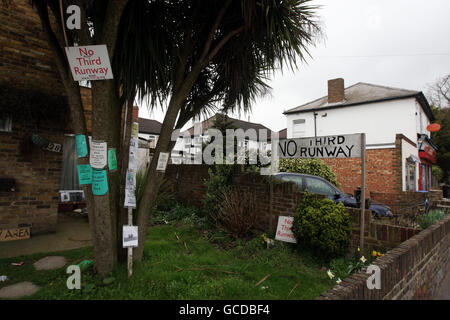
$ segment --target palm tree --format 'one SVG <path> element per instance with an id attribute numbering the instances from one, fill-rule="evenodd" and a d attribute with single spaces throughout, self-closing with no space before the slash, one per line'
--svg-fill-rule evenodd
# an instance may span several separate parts
<path id="1" fill-rule="evenodd" d="M 80 32 L 69 32 L 69 43 L 76 39 L 79 45 L 106 44 L 113 62 L 114 80 L 94 81 L 92 86 L 93 100 L 93 138 L 103 140 L 120 149 L 120 122 L 124 101 L 134 101 L 135 94 L 140 99 L 147 99 L 150 108 L 163 107 L 166 112 L 153 159 L 149 167 L 148 179 L 138 211 L 136 221 L 139 227 L 139 247 L 133 251 L 137 260 L 142 258 L 149 215 L 164 174 L 155 170 L 160 152 L 170 152 L 173 145 L 170 140 L 174 129 L 179 129 L 191 119 L 203 114 L 207 115 L 220 109 L 224 112 L 249 111 L 256 98 L 267 93 L 270 88 L 267 82 L 273 72 L 286 66 L 295 69 L 298 63 L 305 60 L 309 46 L 313 45 L 320 31 L 315 14 L 317 7 L 310 4 L 310 0 L 113 0 L 107 1 L 79 0 L 83 18 L 84 29 Z M 99 273 L 105 276 L 115 263 L 115 255 L 112 242 L 118 238 L 120 228 L 119 175 L 109 172 L 110 192 L 103 200 L 88 198 L 93 207 L 94 234 L 102 232 L 108 237 L 94 241 L 94 252 Z M 47 3 L 51 9 L 57 21 L 61 21 L 57 0 L 35 0 L 42 22 L 57 57 L 60 73 L 67 78 L 67 88 L 76 93 L 76 89 L 70 82 L 70 73 L 61 49 L 64 45 L 54 35 L 48 18 Z M 78 106 L 72 112 L 77 122 L 85 121 L 76 113 Z M 121 175 L 127 162 L 122 158 Z M 60 25 L 58 38 L 62 38 Z M 88 24 L 92 33 L 86 32 Z"/>

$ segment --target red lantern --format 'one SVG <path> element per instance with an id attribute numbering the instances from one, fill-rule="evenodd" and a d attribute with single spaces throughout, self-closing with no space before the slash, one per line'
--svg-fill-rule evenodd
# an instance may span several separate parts
<path id="1" fill-rule="evenodd" d="M 435 132 L 440 130 L 441 128 L 440 124 L 436 123 L 431 123 L 433 124 L 428 125 L 426 129 L 431 132 Z"/>

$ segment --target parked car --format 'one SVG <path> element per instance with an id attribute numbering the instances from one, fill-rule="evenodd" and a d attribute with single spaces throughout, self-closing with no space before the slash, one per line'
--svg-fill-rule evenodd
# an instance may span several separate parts
<path id="1" fill-rule="evenodd" d="M 338 188 L 328 181 L 320 177 L 306 174 L 292 173 L 286 173 L 282 172 L 274 175 L 275 178 L 282 180 L 296 183 L 299 188 L 302 192 L 306 190 L 311 193 L 326 195 L 330 199 L 337 203 L 343 203 L 346 207 L 360 208 L 356 200 L 352 195 L 343 193 Z M 394 216 L 391 208 L 380 203 L 375 202 L 371 202 L 369 209 L 373 212 L 375 217 L 386 217 L 393 218 Z"/>

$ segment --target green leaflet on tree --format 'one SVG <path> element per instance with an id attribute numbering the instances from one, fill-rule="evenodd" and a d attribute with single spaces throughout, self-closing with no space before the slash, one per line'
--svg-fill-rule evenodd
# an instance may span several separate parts
<path id="1" fill-rule="evenodd" d="M 86 157 L 88 153 L 86 139 L 85 135 L 80 134 L 76 134 L 78 135 L 75 135 L 76 148 L 78 156 L 79 157 Z"/>
<path id="2" fill-rule="evenodd" d="M 110 148 L 112 149 L 108 149 L 108 166 L 110 171 L 117 169 L 117 165 L 116 150 L 115 148 Z"/>
<path id="3" fill-rule="evenodd" d="M 90 165 L 88 164 L 79 164 L 78 166 L 77 164 L 77 168 L 79 183 L 80 185 L 84 185 L 91 184 L 92 182 L 92 169 Z"/>
<path id="4" fill-rule="evenodd" d="M 92 191 L 94 195 L 105 195 L 108 191 L 107 173 L 106 170 L 95 170 L 95 168 L 92 172 Z"/>

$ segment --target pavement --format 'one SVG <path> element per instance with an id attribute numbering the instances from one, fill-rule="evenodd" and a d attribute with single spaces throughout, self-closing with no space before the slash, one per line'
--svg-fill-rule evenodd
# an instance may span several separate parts
<path id="1" fill-rule="evenodd" d="M 62 251 L 85 247 L 92 245 L 89 225 L 87 219 L 80 217 L 74 217 L 60 213 L 58 217 L 58 223 L 56 228 L 56 232 L 48 234 L 33 236 L 29 239 L 23 240 L 0 242 L 0 258 L 6 258 L 37 253 L 42 253 Z"/>
<path id="2" fill-rule="evenodd" d="M 440 288 L 438 289 L 436 294 L 434 298 L 432 299 L 437 300 L 450 300 L 450 271 L 449 271 L 441 283 Z"/>

